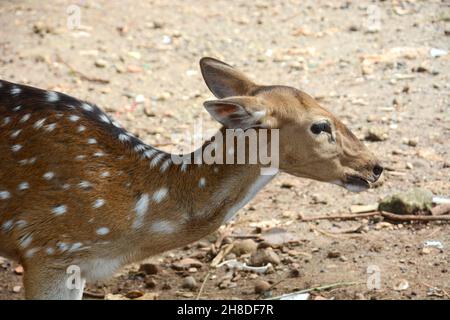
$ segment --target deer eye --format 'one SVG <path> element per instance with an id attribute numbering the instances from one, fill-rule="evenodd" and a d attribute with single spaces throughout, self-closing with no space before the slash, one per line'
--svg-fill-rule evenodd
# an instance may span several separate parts
<path id="1" fill-rule="evenodd" d="M 332 134 L 332 130 L 330 124 L 327 122 L 319 122 L 313 124 L 310 129 L 312 133 L 317 134 L 315 135 L 322 133 L 322 132 L 326 132 L 330 134 L 330 135 Z"/>

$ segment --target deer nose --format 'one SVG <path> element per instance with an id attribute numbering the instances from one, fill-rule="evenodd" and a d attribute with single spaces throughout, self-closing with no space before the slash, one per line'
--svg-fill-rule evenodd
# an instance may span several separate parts
<path id="1" fill-rule="evenodd" d="M 377 164 L 373 167 L 373 173 L 375 177 L 376 181 L 379 178 L 383 171 L 383 167 L 381 165 Z"/>

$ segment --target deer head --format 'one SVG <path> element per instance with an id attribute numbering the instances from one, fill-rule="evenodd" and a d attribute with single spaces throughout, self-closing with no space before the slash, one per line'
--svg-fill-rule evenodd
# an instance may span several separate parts
<path id="1" fill-rule="evenodd" d="M 383 170 L 378 160 L 337 117 L 322 107 L 309 95 L 297 89 L 286 86 L 266 86 L 256 84 L 242 73 L 227 64 L 212 58 L 203 58 L 200 62 L 202 74 L 208 87 L 218 100 L 204 102 L 205 107 L 212 116 L 226 128 L 239 129 L 260 128 L 279 129 L 279 165 L 281 170 L 292 175 L 340 185 L 351 191 L 359 192 L 369 188 L 371 183 L 377 181 Z"/>

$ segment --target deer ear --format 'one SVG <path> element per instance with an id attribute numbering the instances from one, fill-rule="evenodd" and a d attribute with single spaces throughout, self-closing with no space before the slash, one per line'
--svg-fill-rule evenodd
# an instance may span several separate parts
<path id="1" fill-rule="evenodd" d="M 248 95 L 252 88 L 257 86 L 248 78 L 244 74 L 225 63 L 215 59 L 207 57 L 205 57 L 200 60 L 200 66 L 203 78 L 209 89 L 216 97 L 220 99 L 232 96 L 243 96 Z"/>
<path id="2" fill-rule="evenodd" d="M 234 129 L 246 129 L 254 127 L 261 127 L 262 125 L 261 119 L 265 116 L 266 112 L 260 105 L 257 98 L 253 97 L 235 97 L 224 99 L 204 102 L 205 107 L 212 117 L 227 128 Z"/>

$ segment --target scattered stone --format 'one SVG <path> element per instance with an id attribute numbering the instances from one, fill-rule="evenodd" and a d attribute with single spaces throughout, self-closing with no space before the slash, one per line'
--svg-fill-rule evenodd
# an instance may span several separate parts
<path id="1" fill-rule="evenodd" d="M 266 292 L 270 290 L 271 286 L 268 282 L 261 280 L 256 280 L 255 283 L 255 293 L 257 294 L 261 294 Z"/>
<path id="2" fill-rule="evenodd" d="M 283 189 L 291 189 L 293 186 L 291 183 L 283 182 L 280 187 Z"/>
<path id="3" fill-rule="evenodd" d="M 330 251 L 329 253 L 328 251 L 327 258 L 334 259 L 339 258 L 341 257 L 341 253 L 337 251 Z"/>
<path id="4" fill-rule="evenodd" d="M 150 289 L 154 289 L 155 288 L 157 284 L 155 280 L 151 277 L 146 277 L 145 280 L 145 284 L 146 288 Z"/>
<path id="5" fill-rule="evenodd" d="M 194 277 L 190 276 L 188 276 L 184 278 L 182 284 L 182 288 L 183 288 L 191 290 L 196 288 L 197 287 L 197 283 Z"/>
<path id="6" fill-rule="evenodd" d="M 198 269 L 202 268 L 203 264 L 203 263 L 196 259 L 190 258 L 184 258 L 177 262 L 172 264 L 172 268 L 179 271 L 184 270 L 186 270 L 192 267 L 198 268 Z"/>
<path id="7" fill-rule="evenodd" d="M 409 287 L 409 282 L 405 279 L 400 279 L 393 287 L 393 289 L 396 291 L 404 291 L 408 289 Z"/>
<path id="8" fill-rule="evenodd" d="M 383 222 L 378 222 L 375 226 L 375 230 L 380 230 L 384 229 L 393 230 L 393 225 L 391 223 L 382 221 Z"/>
<path id="9" fill-rule="evenodd" d="M 281 261 L 277 254 L 273 251 L 273 249 L 269 247 L 270 248 L 263 249 L 259 249 L 250 257 L 250 261 L 253 266 L 264 266 L 270 263 L 274 265 L 278 265 L 282 262 Z"/>
<path id="10" fill-rule="evenodd" d="M 95 61 L 95 66 L 99 68 L 105 68 L 107 65 L 107 61 L 103 59 L 99 59 Z"/>
<path id="11" fill-rule="evenodd" d="M 328 201 L 323 195 L 313 194 L 312 193 L 310 203 L 313 204 L 327 204 L 328 202 Z"/>
<path id="12" fill-rule="evenodd" d="M 369 129 L 364 138 L 366 141 L 377 142 L 384 141 L 388 139 L 388 133 L 383 128 L 379 127 L 373 127 Z"/>
<path id="13" fill-rule="evenodd" d="M 146 100 L 145 96 L 141 94 L 138 94 L 135 98 L 135 103 L 138 104 L 143 104 Z"/>
<path id="14" fill-rule="evenodd" d="M 418 144 L 418 139 L 416 138 L 410 138 L 412 139 L 408 139 L 406 142 L 407 145 L 412 147 L 416 147 Z"/>
<path id="15" fill-rule="evenodd" d="M 241 241 L 236 241 L 234 244 L 232 251 L 236 256 L 240 256 L 244 254 L 252 254 L 257 251 L 258 244 L 253 240 L 251 239 L 246 239 Z"/>
<path id="16" fill-rule="evenodd" d="M 449 214 L 450 212 L 450 204 L 441 204 L 436 206 L 431 209 L 431 214 L 436 216 L 441 215 Z"/>
<path id="17" fill-rule="evenodd" d="M 161 101 L 165 101 L 169 99 L 170 99 L 171 95 L 171 93 L 169 92 L 164 92 L 160 94 L 156 97 L 156 100 Z"/>
<path id="18" fill-rule="evenodd" d="M 129 291 L 131 292 L 127 292 L 125 296 L 126 297 L 129 299 L 136 299 L 141 297 L 145 294 L 143 292 L 139 291 Z"/>
<path id="19" fill-rule="evenodd" d="M 24 271 L 23 267 L 20 265 L 19 265 L 14 269 L 14 273 L 18 275 L 22 275 Z"/>
<path id="20" fill-rule="evenodd" d="M 372 212 L 378 210 L 378 204 L 376 203 L 372 204 L 364 205 L 352 205 L 350 208 L 351 213 L 361 213 Z"/>
<path id="21" fill-rule="evenodd" d="M 297 268 L 293 269 L 292 268 L 289 272 L 289 277 L 293 278 L 297 278 L 302 276 L 302 275 L 301 271 Z"/>
<path id="22" fill-rule="evenodd" d="M 20 293 L 20 292 L 22 288 L 21 286 L 14 286 L 13 288 L 13 292 L 16 293 Z"/>
<path id="23" fill-rule="evenodd" d="M 426 189 L 418 188 L 414 188 L 404 192 L 395 194 L 384 199 L 382 201 L 379 205 L 380 210 L 394 213 L 399 214 L 414 214 L 420 211 L 430 212 L 432 204 L 432 198 L 433 196 L 432 192 Z"/>
<path id="24" fill-rule="evenodd" d="M 443 249 L 444 247 L 441 241 L 435 240 L 429 240 L 425 241 L 424 245 L 427 247 L 433 247 L 439 249 Z"/>
<path id="25" fill-rule="evenodd" d="M 130 73 L 138 73 L 142 72 L 142 68 L 138 66 L 134 65 L 128 65 L 127 67 L 127 71 Z"/>
<path id="26" fill-rule="evenodd" d="M 139 271 L 141 271 L 148 275 L 154 275 L 158 273 L 159 271 L 159 267 L 155 264 L 149 263 L 145 263 L 140 265 Z"/>

